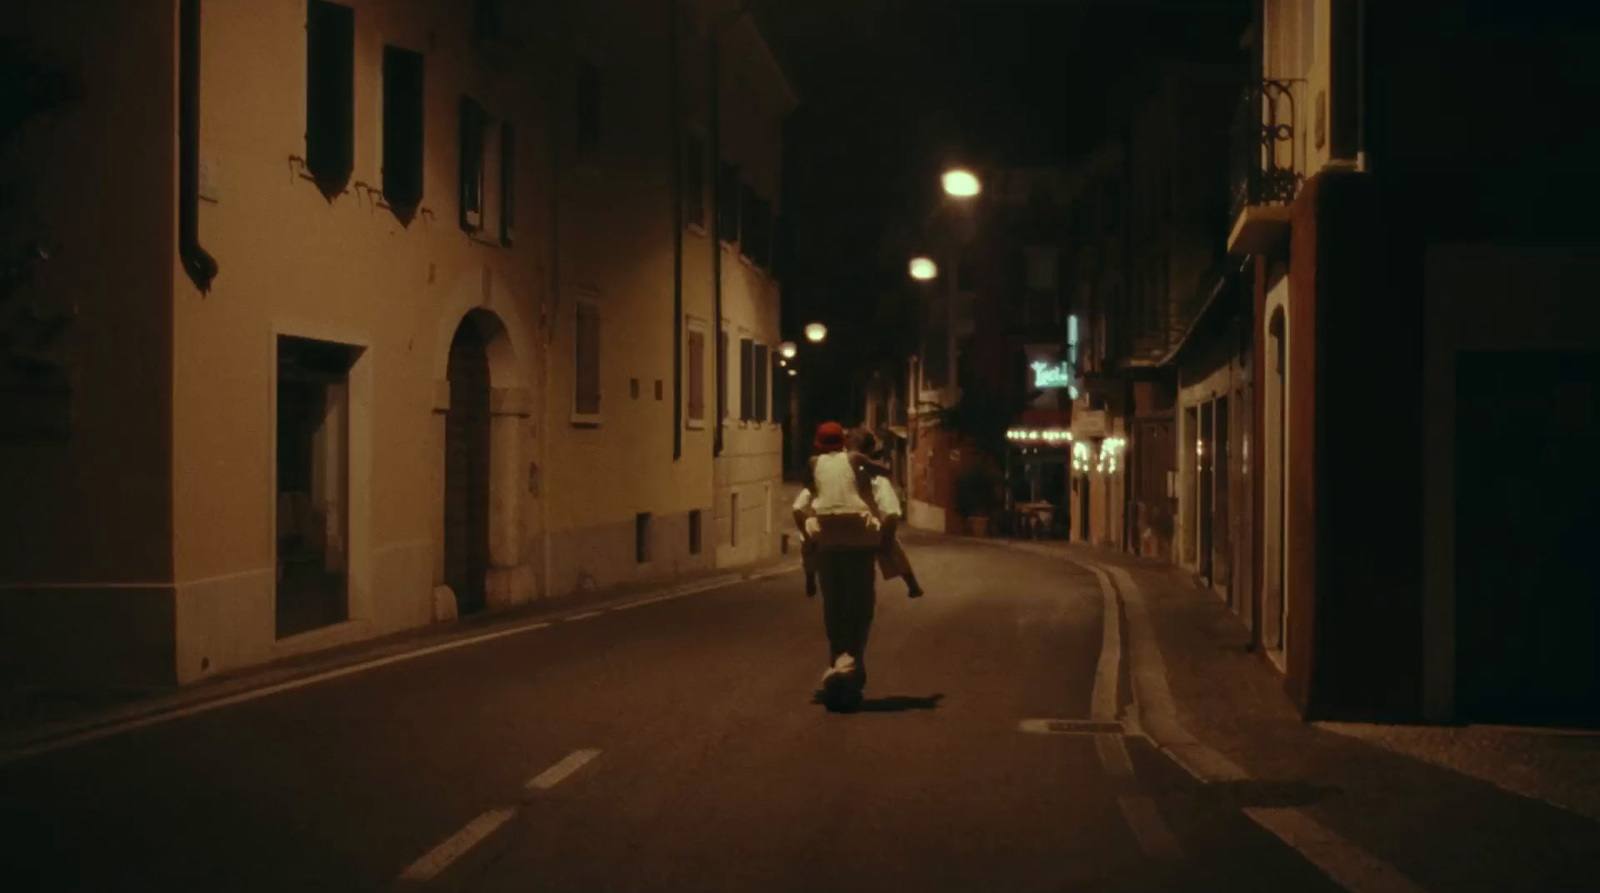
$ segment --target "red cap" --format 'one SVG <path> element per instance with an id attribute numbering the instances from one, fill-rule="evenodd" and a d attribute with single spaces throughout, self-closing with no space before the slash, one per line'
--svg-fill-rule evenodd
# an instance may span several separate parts
<path id="1" fill-rule="evenodd" d="M 845 434 L 842 426 L 838 422 L 828 421 L 818 426 L 815 436 L 814 449 L 818 452 L 830 452 L 843 449 L 845 445 Z"/>

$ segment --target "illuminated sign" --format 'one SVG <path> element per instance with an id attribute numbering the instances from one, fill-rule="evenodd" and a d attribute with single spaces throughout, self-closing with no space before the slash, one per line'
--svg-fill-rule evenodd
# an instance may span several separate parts
<path id="1" fill-rule="evenodd" d="M 1037 390 L 1069 387 L 1073 385 L 1072 367 L 1068 362 L 1051 363 L 1040 361 L 1030 363 L 1034 373 L 1034 386 Z"/>

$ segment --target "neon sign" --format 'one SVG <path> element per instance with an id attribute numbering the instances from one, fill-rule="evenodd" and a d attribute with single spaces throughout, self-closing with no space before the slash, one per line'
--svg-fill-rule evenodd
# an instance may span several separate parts
<path id="1" fill-rule="evenodd" d="M 1072 368 L 1070 363 L 1064 362 L 1054 364 L 1038 361 L 1030 364 L 1034 372 L 1034 388 L 1039 389 L 1070 387 L 1073 383 Z"/>

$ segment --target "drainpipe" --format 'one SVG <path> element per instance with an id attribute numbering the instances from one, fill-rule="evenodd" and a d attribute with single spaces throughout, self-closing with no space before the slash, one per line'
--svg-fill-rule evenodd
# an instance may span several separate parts
<path id="1" fill-rule="evenodd" d="M 671 130 L 671 147 L 670 156 L 673 167 L 671 182 L 673 265 L 673 371 L 672 375 L 673 387 L 673 458 L 675 462 L 682 458 L 683 444 L 683 276 L 683 201 L 682 116 L 680 90 L 680 16 L 678 0 L 669 0 L 670 30 L 669 114 Z"/>
<path id="2" fill-rule="evenodd" d="M 541 527 L 543 544 L 541 551 L 541 598 L 552 598 L 552 539 L 550 526 L 549 487 L 545 479 L 549 461 L 549 430 L 553 421 L 551 379 L 551 358 L 554 335 L 558 322 L 561 281 L 561 214 L 562 189 L 561 142 L 561 115 L 550 115 L 549 120 L 549 232 L 547 243 L 549 275 L 543 317 L 544 348 L 542 352 L 542 379 L 541 422 L 538 429 L 539 445 L 539 461 L 544 464 L 539 491 Z M 562 84 L 560 54 L 551 54 L 550 78 L 553 85 Z M 560 95 L 560 90 L 553 90 L 554 95 Z"/>
<path id="3" fill-rule="evenodd" d="M 1355 30 L 1356 58 L 1357 111 L 1356 118 L 1356 170 L 1364 173 L 1368 170 L 1367 147 L 1366 141 L 1368 76 L 1367 61 L 1367 0 L 1356 0 L 1356 26 Z"/>
<path id="4" fill-rule="evenodd" d="M 180 260 L 185 271 L 202 293 L 207 293 L 218 271 L 218 262 L 200 245 L 198 231 L 199 191 L 201 0 L 179 0 L 179 67 L 178 76 L 179 98 L 178 119 L 179 189 L 178 227 Z"/>

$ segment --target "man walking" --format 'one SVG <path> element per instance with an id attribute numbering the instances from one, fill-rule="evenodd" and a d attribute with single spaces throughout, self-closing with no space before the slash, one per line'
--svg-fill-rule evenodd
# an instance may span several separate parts
<path id="1" fill-rule="evenodd" d="M 865 649 L 875 611 L 876 562 L 881 552 L 894 546 L 893 535 L 902 510 L 888 481 L 874 477 L 846 451 L 844 428 L 832 421 L 818 427 L 814 444 L 815 452 L 807 485 L 793 505 L 796 521 L 808 549 L 812 549 L 824 603 L 824 616 L 830 652 L 830 666 L 823 678 L 824 703 L 833 710 L 853 710 L 860 704 L 866 680 Z"/>

